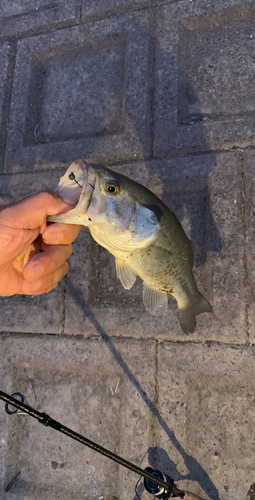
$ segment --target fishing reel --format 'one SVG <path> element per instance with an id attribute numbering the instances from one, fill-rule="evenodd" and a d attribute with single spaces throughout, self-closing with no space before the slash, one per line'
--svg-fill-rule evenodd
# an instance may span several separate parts
<path id="1" fill-rule="evenodd" d="M 176 497 L 176 495 L 171 492 L 163 487 L 146 478 L 144 478 L 144 486 L 147 491 L 148 492 L 154 495 L 157 499 L 162 500 L 167 500 L 171 498 Z M 173 479 L 168 476 L 157 469 L 153 469 L 149 467 L 145 467 L 145 471 L 149 473 L 156 478 L 175 486 Z"/>
<path id="2" fill-rule="evenodd" d="M 155 477 L 155 479 L 163 481 L 171 486 L 166 489 L 162 486 L 155 483 L 150 479 L 144 478 L 144 486 L 146 491 L 154 495 L 154 497 L 160 500 L 167 500 L 174 497 L 178 497 L 182 499 L 189 500 L 204 500 L 203 498 L 188 491 L 182 491 L 177 488 L 172 478 L 157 469 L 153 469 L 148 467 L 144 470 L 150 474 L 150 475 Z"/>

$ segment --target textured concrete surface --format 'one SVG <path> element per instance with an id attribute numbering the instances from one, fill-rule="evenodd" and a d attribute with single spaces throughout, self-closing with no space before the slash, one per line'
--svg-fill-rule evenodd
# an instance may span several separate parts
<path id="1" fill-rule="evenodd" d="M 0 389 L 10 393 L 19 391 L 25 394 L 28 403 L 141 467 L 155 467 L 170 475 L 179 485 L 212 500 L 255 500 L 254 430 L 255 426 L 255 305 L 255 251 L 255 138 L 254 134 L 255 40 L 255 1 L 239 0 L 107 0 L 5 1 L 1 5 L 0 24 L 0 204 L 4 205 L 44 189 L 53 189 L 67 166 L 80 156 L 106 165 L 140 182 L 158 195 L 177 215 L 190 238 L 204 247 L 196 258 L 194 271 L 199 288 L 213 305 L 213 314 L 198 316 L 196 333 L 185 337 L 179 326 L 175 302 L 169 298 L 169 311 L 164 318 L 149 316 L 143 307 L 141 279 L 128 291 L 124 290 L 117 278 L 113 257 L 94 242 L 85 227 L 75 242 L 68 275 L 49 295 L 0 298 Z M 56 500 L 60 499 L 147 500 L 152 499 L 137 476 L 24 415 L 8 417 L 0 400 L 0 500 Z"/>
<path id="2" fill-rule="evenodd" d="M 254 72 L 255 68 L 254 51 L 254 2 L 217 1 L 207 2 L 197 0 L 171 3 L 160 7 L 157 12 L 157 80 L 155 118 L 156 116 L 155 143 L 155 152 L 161 157 L 179 150 L 186 153 L 196 150 L 208 150 L 208 146 L 214 149 L 226 149 L 235 145 L 254 145 L 254 120 L 252 95 L 254 91 Z"/>
<path id="3" fill-rule="evenodd" d="M 150 128 L 148 103 L 149 99 L 148 50 L 149 41 L 148 26 L 148 12 L 144 11 L 119 16 L 113 20 L 110 18 L 23 39 L 18 42 L 8 136 L 4 172 L 17 172 L 37 168 L 46 168 L 69 164 L 73 159 L 85 155 L 95 161 L 104 161 L 149 156 Z M 137 137 L 137 129 L 141 133 Z"/>
<path id="4" fill-rule="evenodd" d="M 190 489 L 194 488 L 194 481 L 197 482 L 198 491 L 202 496 L 205 490 L 209 498 L 220 499 L 245 498 L 251 484 L 254 480 L 254 462 L 255 442 L 253 429 L 255 416 L 254 411 L 254 349 L 226 347 L 215 345 L 172 345 L 160 344 L 159 349 L 158 377 L 159 393 L 159 406 L 164 425 L 159 428 L 158 445 L 159 449 L 151 450 L 151 460 L 160 460 L 160 468 L 172 469 L 172 475 L 179 479 L 184 488 Z M 167 433 L 169 437 L 169 447 L 166 454 L 165 442 Z"/>
<path id="5" fill-rule="evenodd" d="M 253 326 L 255 319 L 255 297 L 254 293 L 255 287 L 255 275 L 253 262 L 255 257 L 255 231 L 254 227 L 255 219 L 255 212 L 254 208 L 255 204 L 255 184 L 254 180 L 255 174 L 255 157 L 254 153 L 249 153 L 247 156 L 247 191 L 245 195 L 247 206 L 245 227 L 247 234 L 247 250 L 246 254 L 247 264 L 247 273 L 250 278 L 247 282 L 247 312 L 250 338 L 250 342 L 254 343 L 255 339 L 255 332 Z"/>
<path id="6" fill-rule="evenodd" d="M 16 38 L 20 36 L 25 36 L 29 33 L 32 33 L 45 27 L 47 29 L 60 26 L 62 23 L 71 25 L 75 23 L 79 17 L 78 11 L 75 0 L 57 0 L 50 2 L 47 0 L 20 0 L 9 2 L 9 0 L 4 0 L 1 3 L 0 26 L 1 30 L 1 38 Z"/>
<path id="7" fill-rule="evenodd" d="M 28 403 L 48 412 L 53 417 L 101 445 L 121 454 L 128 454 L 130 460 L 138 463 L 146 453 L 151 439 L 152 414 L 148 406 L 143 402 L 144 394 L 148 400 L 155 402 L 155 343 L 132 340 L 126 342 L 95 339 L 88 340 L 60 339 L 56 342 L 54 337 L 15 337 L 4 336 L 1 341 L 1 352 L 4 358 L 1 369 L 1 380 L 5 380 L 5 389 L 11 391 L 15 385 L 21 393 L 26 393 Z M 6 441 L 5 431 L 2 436 L 2 447 L 4 454 L 4 489 L 17 474 L 21 471 L 18 483 L 0 497 L 3 498 L 37 498 L 86 498 L 129 498 L 130 481 L 123 477 L 123 471 L 114 463 L 104 457 L 96 457 L 95 453 L 70 439 L 40 425 L 29 417 L 24 421 L 24 416 L 20 415 L 11 419 L 5 418 L 9 436 Z M 132 428 L 135 434 L 135 439 L 125 440 Z M 9 361 L 14 355 L 15 361 L 10 371 Z"/>
<path id="8" fill-rule="evenodd" d="M 3 43 L 0 48 L 0 171 L 1 173 L 3 168 L 4 154 L 4 146 L 6 138 L 6 118 L 7 118 L 6 114 L 7 109 L 6 108 L 6 100 L 8 100 L 8 92 L 10 89 L 8 83 L 8 68 L 11 49 L 9 43 Z"/>

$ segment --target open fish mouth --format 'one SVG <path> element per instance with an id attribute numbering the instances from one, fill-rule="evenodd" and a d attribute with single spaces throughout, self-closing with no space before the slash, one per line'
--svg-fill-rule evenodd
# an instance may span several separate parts
<path id="1" fill-rule="evenodd" d="M 71 224 L 84 224 L 85 220 L 88 220 L 86 213 L 90 205 L 95 187 L 96 175 L 94 168 L 89 165 L 86 161 L 81 160 L 77 160 L 73 163 L 72 163 L 65 173 L 61 178 L 59 183 L 54 192 L 66 199 L 71 198 L 73 209 L 63 214 L 52 216 L 48 216 L 46 220 L 53 222 L 63 222 Z M 76 204 L 72 203 L 77 200 Z"/>

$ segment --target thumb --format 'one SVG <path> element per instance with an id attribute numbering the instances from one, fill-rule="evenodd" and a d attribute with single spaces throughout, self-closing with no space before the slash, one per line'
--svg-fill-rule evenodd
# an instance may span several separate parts
<path id="1" fill-rule="evenodd" d="M 0 212 L 0 223 L 13 228 L 22 229 L 35 229 L 42 225 L 45 221 L 47 216 L 63 213 L 71 209 L 72 205 L 63 201 L 62 197 L 56 195 L 49 192 L 43 191 L 5 207 L 4 206 Z"/>

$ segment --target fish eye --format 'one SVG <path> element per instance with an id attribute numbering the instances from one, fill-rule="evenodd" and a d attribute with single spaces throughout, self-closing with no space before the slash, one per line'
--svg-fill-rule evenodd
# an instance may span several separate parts
<path id="1" fill-rule="evenodd" d="M 120 188 L 120 187 L 117 181 L 109 181 L 105 186 L 105 191 L 112 194 L 117 194 L 119 192 Z"/>

